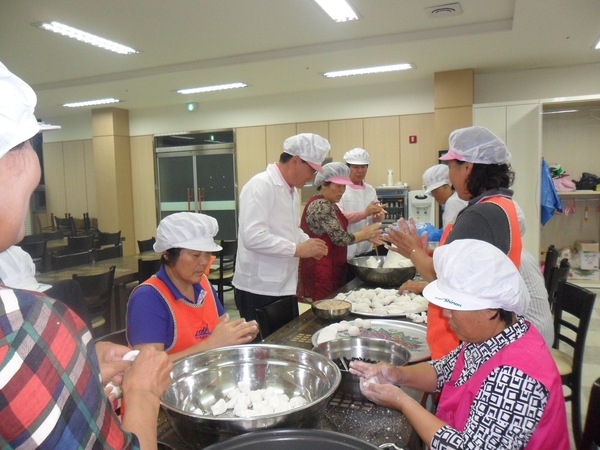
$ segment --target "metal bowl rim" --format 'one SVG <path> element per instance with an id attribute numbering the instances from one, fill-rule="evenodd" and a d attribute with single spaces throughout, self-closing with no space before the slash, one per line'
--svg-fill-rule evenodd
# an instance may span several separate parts
<path id="1" fill-rule="evenodd" d="M 349 337 L 343 337 L 324 342 L 318 345 L 313 347 L 312 351 L 321 354 L 323 354 L 314 349 L 324 348 L 328 344 L 334 342 L 339 342 L 356 340 L 360 340 L 369 341 L 377 343 L 384 343 L 391 347 L 398 347 L 402 349 L 408 353 L 409 358 L 406 362 L 410 361 L 411 354 L 410 350 L 398 343 L 387 339 L 367 337 L 355 336 L 351 336 Z"/>
<path id="2" fill-rule="evenodd" d="M 332 386 L 318 400 L 314 400 L 302 406 L 286 411 L 287 414 L 296 413 L 312 407 L 325 398 L 330 397 L 334 394 L 341 382 L 342 375 L 338 366 L 329 358 L 322 354 L 312 350 L 292 346 L 273 344 L 262 344 L 243 344 L 225 347 L 220 347 L 207 350 L 183 357 L 174 361 L 173 365 L 188 359 L 209 353 L 214 353 L 241 348 L 256 347 L 278 349 L 291 349 L 315 355 L 334 370 L 335 378 L 332 382 Z M 245 418 L 246 417 L 226 417 L 202 415 L 189 412 L 166 403 L 163 399 L 164 393 L 160 398 L 160 405 L 168 410 L 187 417 L 206 420 L 232 422 L 247 421 L 252 422 L 281 416 L 283 413 L 276 413 Z"/>

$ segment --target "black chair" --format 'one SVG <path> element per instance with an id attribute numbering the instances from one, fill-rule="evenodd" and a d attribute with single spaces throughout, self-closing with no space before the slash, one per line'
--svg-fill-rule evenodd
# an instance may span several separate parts
<path id="1" fill-rule="evenodd" d="M 85 275 L 73 274 L 72 279 L 78 282 L 82 288 L 91 319 L 92 329 L 92 335 L 95 337 L 106 334 L 111 331 L 111 320 L 112 298 L 116 266 L 111 266 L 108 271 L 100 274 L 92 275 Z"/>
<path id="2" fill-rule="evenodd" d="M 94 249 L 94 259 L 97 261 L 121 257 L 123 256 L 123 251 L 121 242 L 117 245 L 107 246 L 102 248 L 98 248 Z"/>
<path id="3" fill-rule="evenodd" d="M 83 252 L 62 254 L 53 253 L 50 258 L 52 270 L 64 269 L 67 268 L 81 265 L 90 264 L 93 262 L 93 252 L 91 249 Z"/>
<path id="4" fill-rule="evenodd" d="M 550 292 L 550 286 L 552 273 L 552 269 L 557 266 L 558 258 L 558 251 L 554 245 L 550 245 L 547 250 L 545 258 L 543 275 L 547 291 Z"/>
<path id="5" fill-rule="evenodd" d="M 70 308 L 82 318 L 91 332 L 92 328 L 92 325 L 89 312 L 82 289 L 79 283 L 72 279 L 66 279 L 52 283 L 52 287 L 45 291 L 45 294 L 52 298 L 59 300 Z"/>
<path id="6" fill-rule="evenodd" d="M 68 217 L 63 218 L 57 217 L 59 216 L 54 216 L 56 223 L 56 228 L 61 231 L 64 236 L 75 236 L 77 233 L 74 218 L 68 214 Z"/>
<path id="7" fill-rule="evenodd" d="M 550 271 L 550 279 L 548 285 L 547 283 L 548 298 L 550 306 L 550 310 L 554 312 L 554 307 L 556 294 L 560 285 L 568 280 L 568 276 L 570 269 L 570 265 L 568 259 L 564 258 L 560 263 L 559 267 L 552 267 Z"/>
<path id="8" fill-rule="evenodd" d="M 594 305 L 596 294 L 588 290 L 573 284 L 566 282 L 560 285 L 555 299 L 554 322 L 555 339 L 551 351 L 553 358 L 557 365 L 564 386 L 569 387 L 570 393 L 565 396 L 565 401 L 571 401 L 571 416 L 574 441 L 577 447 L 581 441 L 582 434 L 581 409 L 581 383 L 584 348 L 588 329 Z M 571 348 L 568 353 L 559 348 L 562 344 Z"/>
<path id="9" fill-rule="evenodd" d="M 153 246 L 156 240 L 154 236 L 152 238 L 145 240 L 139 240 L 137 241 L 139 252 L 141 253 L 153 251 Z"/>
<path id="10" fill-rule="evenodd" d="M 38 234 L 33 234 L 24 236 L 22 240 L 17 245 L 21 246 L 21 244 L 26 243 L 36 242 L 43 241 L 47 240 L 45 233 L 36 233 Z"/>
<path id="11" fill-rule="evenodd" d="M 152 259 L 148 260 L 142 259 L 138 259 L 138 279 L 139 283 L 143 283 L 145 281 L 158 271 L 160 267 L 161 263 L 161 259 Z"/>
<path id="12" fill-rule="evenodd" d="M 588 408 L 580 447 L 580 450 L 594 450 L 600 447 L 600 378 L 597 378 L 592 386 L 590 394 Z"/>
<path id="13" fill-rule="evenodd" d="M 52 231 L 43 232 L 45 240 L 59 240 L 64 238 L 65 237 L 62 231 L 60 230 L 56 230 Z"/>
<path id="14" fill-rule="evenodd" d="M 93 236 L 89 235 L 85 236 L 68 236 L 68 253 L 74 253 L 81 252 L 91 250 L 93 247 Z"/>
<path id="15" fill-rule="evenodd" d="M 256 309 L 257 320 L 259 327 L 260 335 L 263 340 L 268 336 L 295 318 L 299 316 L 298 302 L 295 296 L 289 296 L 276 301 L 261 308 Z"/>
<path id="16" fill-rule="evenodd" d="M 46 272 L 47 243 L 48 241 L 44 240 L 42 241 L 25 242 L 23 241 L 18 244 L 22 249 L 30 255 L 36 267 L 36 271 L 41 272 Z"/>
<path id="17" fill-rule="evenodd" d="M 224 292 L 231 291 L 233 290 L 232 282 L 235 269 L 236 256 L 237 252 L 237 240 L 221 240 L 220 244 L 222 249 L 218 254 L 216 261 L 218 262 L 218 268 L 210 272 L 208 277 L 212 284 L 216 284 L 219 297 L 222 302 L 224 301 Z"/>
<path id="18" fill-rule="evenodd" d="M 98 243 L 100 247 L 111 245 L 115 246 L 121 243 L 121 231 L 113 233 L 101 232 L 98 233 Z"/>

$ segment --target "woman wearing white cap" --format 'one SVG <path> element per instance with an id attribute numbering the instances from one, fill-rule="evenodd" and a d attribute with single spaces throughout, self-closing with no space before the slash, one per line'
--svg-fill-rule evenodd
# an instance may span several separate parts
<path id="1" fill-rule="evenodd" d="M 508 255 L 516 267 L 520 267 L 522 244 L 516 207 L 512 199 L 512 192 L 509 188 L 515 177 L 509 163 L 511 155 L 503 141 L 488 129 L 478 126 L 474 126 L 455 130 L 449 136 L 449 151 L 439 159 L 448 161 L 450 180 L 460 198 L 469 202 L 468 206 L 460 212 L 454 224 L 448 224 L 440 241 L 441 245 L 460 239 L 479 239 L 490 243 Z M 431 256 L 427 252 L 427 243 L 418 234 L 413 220 L 407 221 L 400 219 L 397 228 L 391 227 L 386 229 L 387 239 L 395 245 L 394 250 L 411 259 L 421 276 L 428 281 L 434 280 L 436 276 Z M 458 343 L 458 339 L 452 332 L 438 307 L 430 304 L 428 310 L 427 340 L 433 358 L 443 356 Z"/>
<path id="2" fill-rule="evenodd" d="M 256 321 L 247 322 L 243 319 L 230 320 L 207 277 L 205 271 L 211 260 L 212 252 L 221 251 L 221 247 L 214 242 L 214 237 L 218 232 L 218 224 L 215 218 L 203 214 L 180 212 L 168 216 L 161 220 L 157 229 L 154 250 L 162 255 L 162 264 L 158 272 L 133 290 L 128 303 L 127 314 L 127 339 L 135 349 L 150 345 L 160 350 L 165 350 L 173 360 L 201 351 L 217 347 L 247 343 L 253 340 L 259 332 Z"/>
<path id="3" fill-rule="evenodd" d="M 348 229 L 349 232 L 359 231 L 363 226 L 383 221 L 386 212 L 383 205 L 378 201 L 377 195 L 375 189 L 369 184 L 364 181 L 371 161 L 370 156 L 367 151 L 361 148 L 353 148 L 345 153 L 343 158 L 350 170 L 349 175 L 352 184 L 348 185 L 338 205 L 349 222 Z M 368 241 L 363 241 L 352 244 L 347 247 L 347 259 L 362 255 L 370 254 L 373 250 L 373 245 Z"/>
<path id="4" fill-rule="evenodd" d="M 522 317 L 526 310 L 529 297 L 519 272 L 509 258 L 494 246 L 480 240 L 463 239 L 438 248 L 434 253 L 433 260 L 438 279 L 427 286 L 422 294 L 431 302 L 439 306 L 463 343 L 440 359 L 409 366 L 400 367 L 385 363 L 371 364 L 355 361 L 351 362 L 350 372 L 361 377 L 360 390 L 367 398 L 378 404 L 398 409 L 403 413 L 426 444 L 433 449 L 569 449 L 569 440 L 561 379 L 549 350 L 538 330 Z M 434 416 L 404 392 L 401 387 L 415 388 L 427 392 L 440 392 L 439 402 Z"/>
<path id="5" fill-rule="evenodd" d="M 383 243 L 380 239 L 381 231 L 379 223 L 366 226 L 353 233 L 348 232 L 348 220 L 336 204 L 341 198 L 347 186 L 353 182 L 348 178 L 349 168 L 341 162 L 333 162 L 323 166 L 323 171 L 316 175 L 314 183 L 319 193 L 311 198 L 305 206 L 301 221 L 301 228 L 312 238 L 322 239 L 328 246 L 328 254 L 319 260 L 306 258 L 300 261 L 298 284 L 298 297 L 311 301 L 323 299 L 346 283 L 347 267 L 346 246 L 364 240 L 368 240 L 376 244 Z"/>
<path id="6" fill-rule="evenodd" d="M 130 351 L 129 347 L 104 342 L 94 343 L 90 331 L 79 316 L 60 302 L 49 298 L 42 293 L 0 286 L 0 382 L 3 400 L 0 404 L 0 440 L 2 448 L 55 449 L 92 448 L 116 448 L 123 449 L 156 448 L 157 436 L 156 422 L 160 406 L 160 396 L 169 384 L 172 365 L 164 352 L 148 349 L 141 351 L 133 362 L 121 360 Z M 32 89 L 0 63 L 0 193 L 0 252 L 22 240 L 29 199 L 40 179 L 40 163 L 29 140 L 41 129 L 34 115 L 36 96 Z M 104 387 L 111 381 L 120 386 L 128 408 L 120 421 L 114 412 Z"/>
<path id="7" fill-rule="evenodd" d="M 423 187 L 426 194 L 431 194 L 442 207 L 443 211 L 442 216 L 443 227 L 454 222 L 459 212 L 467 206 L 468 202 L 460 198 L 453 188 L 449 176 L 449 166 L 445 164 L 437 164 L 427 169 L 422 176 Z"/>

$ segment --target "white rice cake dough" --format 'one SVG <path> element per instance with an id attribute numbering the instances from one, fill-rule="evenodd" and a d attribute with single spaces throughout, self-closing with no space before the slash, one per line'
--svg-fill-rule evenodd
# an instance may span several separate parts
<path id="1" fill-rule="evenodd" d="M 317 345 L 326 342 L 337 339 L 339 332 L 344 332 L 352 336 L 359 336 L 361 329 L 370 329 L 372 324 L 371 320 L 358 318 L 353 321 L 343 321 L 332 324 L 320 330 L 319 334 L 317 336 Z"/>
<path id="2" fill-rule="evenodd" d="M 427 300 L 420 295 L 412 293 L 399 295 L 396 289 L 382 289 L 384 288 L 368 289 L 363 288 L 349 293 L 342 293 L 337 295 L 334 299 L 349 301 L 352 305 L 352 312 L 360 314 L 373 314 L 381 316 L 394 316 L 403 315 L 409 313 L 415 313 L 423 311 L 427 309 Z"/>
<path id="3" fill-rule="evenodd" d="M 228 392 L 226 396 L 227 400 L 223 398 L 218 399 L 210 408 L 210 412 L 205 414 L 200 408 L 193 408 L 191 411 L 197 414 L 218 416 L 226 413 L 227 411 L 232 410 L 234 416 L 249 418 L 283 412 L 300 407 L 308 403 L 307 399 L 301 396 L 295 396 L 291 398 L 280 390 L 273 387 L 264 389 L 250 390 L 249 383 L 244 382 L 240 382 L 237 387 Z"/>
<path id="4" fill-rule="evenodd" d="M 396 252 L 392 251 L 388 251 L 385 259 L 383 264 L 383 268 L 402 268 L 413 267 L 414 265 L 411 260 Z"/>

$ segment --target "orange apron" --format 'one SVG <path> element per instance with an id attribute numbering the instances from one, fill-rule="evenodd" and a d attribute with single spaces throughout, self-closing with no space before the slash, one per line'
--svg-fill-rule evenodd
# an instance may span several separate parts
<path id="1" fill-rule="evenodd" d="M 456 347 L 460 341 L 454 332 L 450 329 L 447 318 L 443 316 L 443 308 L 431 303 L 428 303 L 427 330 L 426 336 L 432 359 L 437 359 L 443 357 Z M 518 269 L 520 263 L 522 244 L 516 210 L 511 199 L 504 196 L 492 196 L 485 197 L 478 202 L 491 202 L 500 206 L 507 216 L 509 221 L 510 247 L 508 255 Z M 440 245 L 444 244 L 452 228 L 452 224 L 448 224 L 444 230 L 440 241 Z"/>

